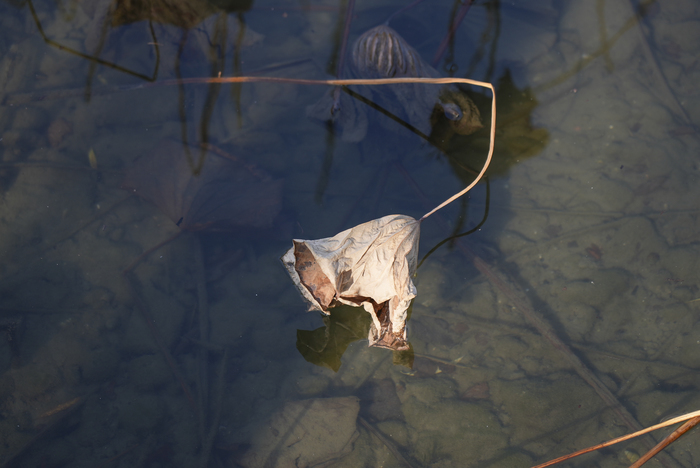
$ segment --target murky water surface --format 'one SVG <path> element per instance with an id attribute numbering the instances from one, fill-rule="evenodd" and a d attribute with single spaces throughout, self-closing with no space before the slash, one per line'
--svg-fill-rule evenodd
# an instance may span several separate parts
<path id="1" fill-rule="evenodd" d="M 368 313 L 344 305 L 327 318 L 309 313 L 279 261 L 293 239 L 326 238 L 365 221 L 395 213 L 418 217 L 472 181 L 488 151 L 488 127 L 469 135 L 456 134 L 440 110 L 419 107 L 420 98 L 356 86 L 340 92 L 341 116 L 331 123 L 316 118 L 327 87 L 275 83 L 220 84 L 184 82 L 189 78 L 247 75 L 325 79 L 337 73 L 347 4 L 343 2 L 143 2 L 5 1 L 0 7 L 0 444 L 1 466 L 219 466 L 272 467 L 304 466 L 527 467 L 700 407 L 697 374 L 700 363 L 700 164 L 700 93 L 700 11 L 695 1 L 497 2 L 476 2 L 467 12 L 460 2 L 425 2 L 393 17 L 390 24 L 439 74 L 494 82 L 498 97 L 496 152 L 485 182 L 423 223 L 420 258 L 430 252 L 413 279 L 418 289 L 408 320 L 409 353 L 367 347 Z M 347 45 L 401 9 L 402 1 L 356 2 Z M 599 454 L 589 454 L 572 466 L 627 466 L 655 442 L 641 439 Z M 697 466 L 700 462 L 698 435 L 692 432 L 665 452 L 663 466 Z M 454 88 L 449 92 L 472 99 L 488 123 L 490 94 L 476 87 Z M 348 57 L 340 75 L 354 76 Z"/>

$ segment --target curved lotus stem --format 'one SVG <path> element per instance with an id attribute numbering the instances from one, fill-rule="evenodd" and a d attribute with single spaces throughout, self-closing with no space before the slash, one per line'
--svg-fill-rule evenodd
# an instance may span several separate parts
<path id="1" fill-rule="evenodd" d="M 483 167 L 475 180 L 464 189 L 448 199 L 421 217 L 418 221 L 420 222 L 437 211 L 465 194 L 477 184 L 486 172 L 493 156 L 495 139 L 496 117 L 496 98 L 495 89 L 491 83 L 462 78 L 447 77 L 441 78 L 418 77 L 366 79 L 338 79 L 322 80 L 296 79 L 277 77 L 253 76 L 244 76 L 240 77 L 196 78 L 163 81 L 157 84 L 170 84 L 170 81 L 180 84 L 213 83 L 233 83 L 260 82 L 314 85 L 346 86 L 351 85 L 382 85 L 416 83 L 433 84 L 452 84 L 459 83 L 472 85 L 490 89 L 492 93 L 491 126 L 490 131 L 490 143 L 488 155 Z"/>

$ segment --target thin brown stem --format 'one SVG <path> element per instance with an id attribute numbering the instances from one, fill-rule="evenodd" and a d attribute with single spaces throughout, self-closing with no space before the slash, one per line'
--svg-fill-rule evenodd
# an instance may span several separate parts
<path id="1" fill-rule="evenodd" d="M 213 418 L 205 438 L 202 443 L 202 449 L 200 461 L 200 467 L 205 468 L 209 466 L 209 462 L 216 437 L 218 433 L 222 413 L 226 378 L 226 372 L 228 360 L 228 351 L 224 348 L 218 372 L 218 382 L 216 388 L 215 401 L 213 409 Z"/>
<path id="2" fill-rule="evenodd" d="M 180 78 L 125 86 L 98 88 L 92 89 L 92 95 L 105 94 L 113 92 L 138 90 L 158 86 L 194 84 L 225 83 L 247 83 L 266 82 L 270 83 L 331 86 L 408 84 L 412 83 L 435 84 L 441 84 L 462 83 L 485 87 L 489 87 L 489 83 L 456 77 L 432 78 L 423 77 L 407 78 L 355 79 L 338 79 L 322 80 L 300 79 L 265 76 L 236 76 L 232 77 L 204 77 Z M 0 105 L 14 105 L 25 104 L 29 102 L 68 98 L 82 94 L 84 90 L 67 90 L 62 91 L 39 93 L 28 93 L 6 96 L 0 101 Z M 176 74 L 178 70 L 176 65 Z"/>
<path id="3" fill-rule="evenodd" d="M 461 191 L 448 199 L 421 217 L 419 222 L 423 220 L 445 206 L 464 195 L 478 183 L 484 175 L 488 168 L 493 155 L 495 142 L 496 116 L 496 97 L 495 90 L 491 84 L 486 83 L 491 90 L 493 95 L 492 100 L 491 120 L 490 137 L 490 146 L 487 158 L 480 172 L 473 182 Z"/>
<path id="4" fill-rule="evenodd" d="M 700 416 L 697 416 L 687 422 L 673 432 L 653 448 L 650 450 L 632 465 L 628 468 L 639 468 L 645 463 L 662 450 L 680 437 L 686 432 L 695 426 L 700 422 Z"/>
<path id="5" fill-rule="evenodd" d="M 77 56 L 98 64 L 111 68 L 136 77 L 147 81 L 152 82 L 156 79 L 157 67 L 155 68 L 153 76 L 149 76 L 130 70 L 126 68 L 90 55 L 75 50 L 47 37 L 44 31 L 35 9 L 31 0 L 27 2 L 32 16 L 39 32 L 45 42 L 49 45 L 55 47 L 60 50 Z"/>
<path id="6" fill-rule="evenodd" d="M 428 84 L 451 84 L 458 83 L 474 85 L 492 89 L 492 84 L 467 78 L 449 77 L 436 78 L 422 77 L 383 78 L 373 79 L 338 79 L 318 80 L 263 76 L 241 76 L 239 77 L 198 77 L 159 81 L 157 84 L 164 85 L 191 84 L 228 83 L 245 83 L 262 82 L 290 84 L 344 86 L 351 85 L 378 85 L 401 84 L 419 83 Z"/>
<path id="7" fill-rule="evenodd" d="M 700 422 L 700 411 L 695 411 L 666 421 L 661 423 L 630 434 L 616 438 L 600 444 L 572 453 L 533 467 L 531 468 L 544 468 L 599 449 L 611 446 L 624 441 L 632 439 L 655 430 L 669 426 L 683 421 L 690 420 L 669 436 L 666 440 L 682 429 L 687 425 L 695 421 L 694 425 Z M 641 459 L 629 468 L 631 468 L 642 465 L 637 465 Z M 683 434 L 681 433 L 676 438 Z M 687 431 L 689 428 L 682 432 Z"/>

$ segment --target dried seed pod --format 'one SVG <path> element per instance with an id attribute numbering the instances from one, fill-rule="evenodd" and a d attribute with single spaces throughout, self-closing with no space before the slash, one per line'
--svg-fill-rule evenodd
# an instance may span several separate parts
<path id="1" fill-rule="evenodd" d="M 438 76 L 437 72 L 424 62 L 416 50 L 409 45 L 396 31 L 385 25 L 381 25 L 367 31 L 356 40 L 352 53 L 353 64 L 358 74 L 364 77 L 371 78 L 416 77 L 433 77 Z"/>
<path id="2" fill-rule="evenodd" d="M 398 84 L 386 87 L 372 87 L 374 101 L 395 115 L 405 119 L 415 128 L 427 135 L 441 118 L 446 118 L 449 122 L 450 131 L 462 135 L 468 135 L 482 128 L 480 114 L 475 104 L 455 86 L 440 87 L 418 83 Z M 367 31 L 358 38 L 353 46 L 352 59 L 355 73 L 362 78 L 429 77 L 440 77 L 439 73 L 421 58 L 417 51 L 406 42 L 396 31 L 385 25 L 381 25 Z"/>

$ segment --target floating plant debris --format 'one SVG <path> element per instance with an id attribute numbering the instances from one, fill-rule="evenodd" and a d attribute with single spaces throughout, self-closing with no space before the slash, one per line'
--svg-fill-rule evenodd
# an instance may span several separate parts
<path id="1" fill-rule="evenodd" d="M 328 315 L 330 307 L 338 303 L 357 306 L 362 305 L 372 318 L 369 336 L 370 345 L 398 350 L 407 350 L 405 326 L 408 306 L 417 293 L 410 276 L 416 269 L 420 227 L 419 222 L 412 217 L 401 215 L 390 215 L 354 227 L 329 238 L 293 242 L 294 246 L 283 256 L 282 260 L 298 289 L 309 304 L 310 310 L 319 310 Z"/>
<path id="2" fill-rule="evenodd" d="M 372 316 L 369 338 L 369 345 L 400 351 L 408 350 L 410 346 L 406 339 L 406 327 L 407 312 L 411 301 L 416 295 L 416 289 L 411 279 L 416 269 L 421 221 L 471 190 L 484 175 L 490 163 L 494 151 L 496 107 L 494 87 L 490 84 L 469 80 L 470 84 L 489 88 L 493 93 L 489 150 L 485 163 L 477 177 L 465 188 L 418 219 L 403 215 L 390 215 L 364 223 L 339 233 L 333 237 L 314 240 L 293 240 L 293 245 L 281 259 L 298 290 L 309 305 L 309 310 L 317 310 L 329 316 L 332 307 L 338 304 L 361 306 Z"/>

